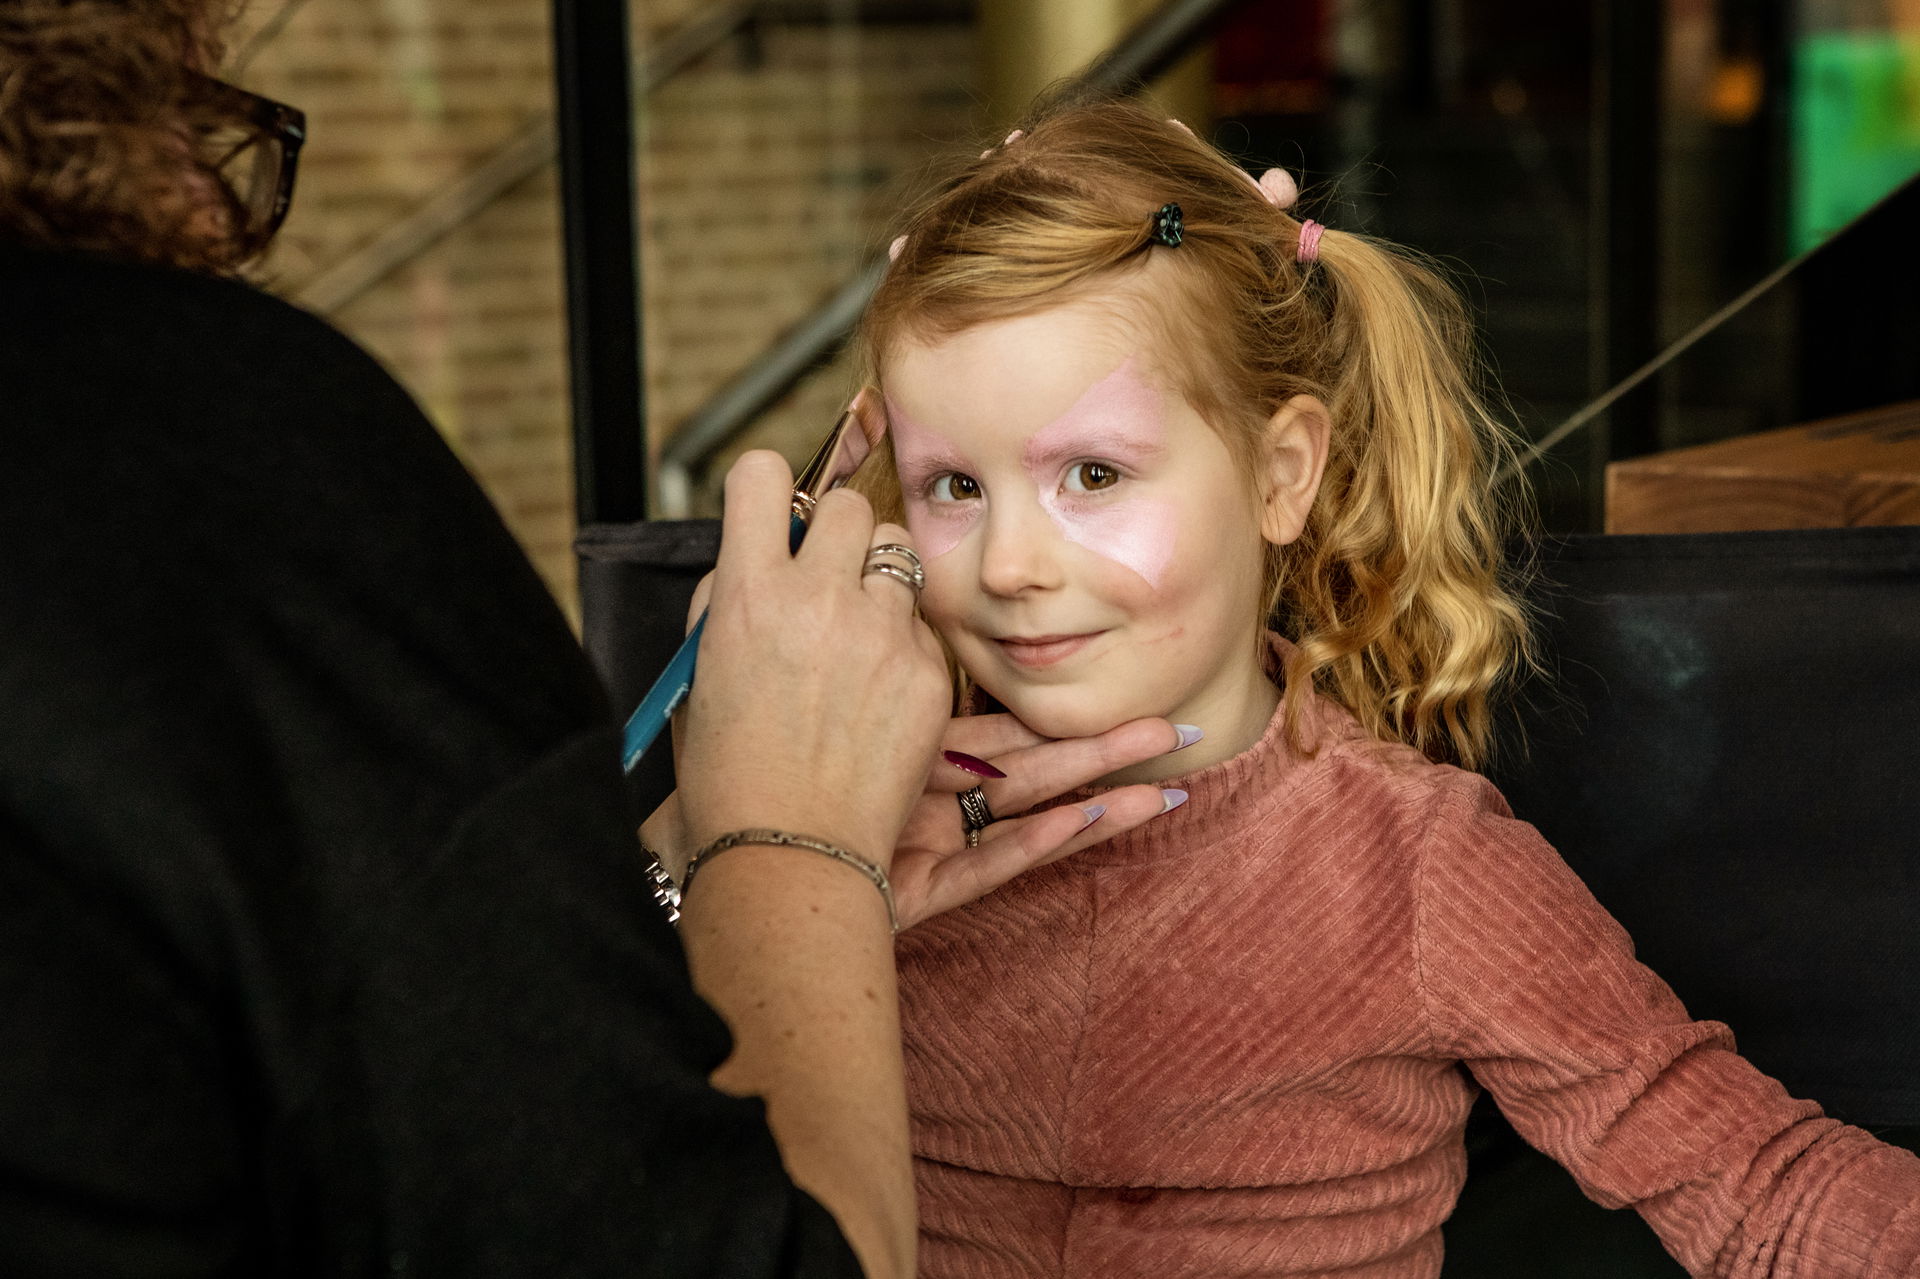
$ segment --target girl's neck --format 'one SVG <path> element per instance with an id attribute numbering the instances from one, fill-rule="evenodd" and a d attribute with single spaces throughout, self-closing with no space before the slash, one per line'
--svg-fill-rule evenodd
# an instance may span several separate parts
<path id="1" fill-rule="evenodd" d="M 1246 662 L 1223 670 L 1184 705 L 1167 716 L 1174 722 L 1198 725 L 1205 734 L 1197 743 L 1176 753 L 1159 756 L 1102 778 L 1097 784 L 1105 787 L 1155 782 L 1190 774 L 1237 756 L 1257 743 L 1266 731 L 1279 704 L 1281 692 L 1266 672 L 1264 636 L 1258 653 L 1250 653 Z"/>

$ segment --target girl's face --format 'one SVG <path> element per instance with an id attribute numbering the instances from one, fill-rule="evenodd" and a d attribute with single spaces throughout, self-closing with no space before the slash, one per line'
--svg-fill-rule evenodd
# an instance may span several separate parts
<path id="1" fill-rule="evenodd" d="M 896 348 L 885 372 L 886 405 L 908 523 L 926 564 L 925 612 L 974 680 L 1037 732 L 1054 737 L 1090 734 L 1148 714 L 1199 725 L 1221 746 L 1251 723 L 1256 738 L 1276 702 L 1260 656 L 1262 538 L 1253 481 L 1184 398 L 1162 389 L 1147 351 L 1115 318 L 1120 302 L 1096 299 L 975 326 L 946 339 Z"/>

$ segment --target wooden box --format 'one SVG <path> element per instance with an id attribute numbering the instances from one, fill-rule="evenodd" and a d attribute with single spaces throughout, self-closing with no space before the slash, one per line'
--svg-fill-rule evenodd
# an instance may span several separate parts
<path id="1" fill-rule="evenodd" d="M 1606 532 L 1611 533 L 1673 533 L 1905 524 L 1920 524 L 1920 400 L 1857 414 L 1613 463 L 1606 472 Z"/>

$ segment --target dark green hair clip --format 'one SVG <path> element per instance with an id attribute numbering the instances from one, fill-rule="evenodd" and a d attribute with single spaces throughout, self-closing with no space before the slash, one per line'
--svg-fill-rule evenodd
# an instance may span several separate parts
<path id="1" fill-rule="evenodd" d="M 1158 244 L 1170 247 L 1178 247 L 1183 241 L 1183 217 L 1181 207 L 1176 203 L 1170 202 L 1160 207 L 1154 218 L 1148 244 Z"/>

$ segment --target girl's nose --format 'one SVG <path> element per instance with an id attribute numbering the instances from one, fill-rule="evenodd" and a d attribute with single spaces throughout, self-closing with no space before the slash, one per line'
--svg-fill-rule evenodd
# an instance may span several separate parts
<path id="1" fill-rule="evenodd" d="M 980 572 L 981 588 L 990 595 L 1011 597 L 1024 591 L 1055 589 L 1063 585 L 1059 531 L 1036 502 L 1028 498 L 990 504 L 986 516 Z"/>

